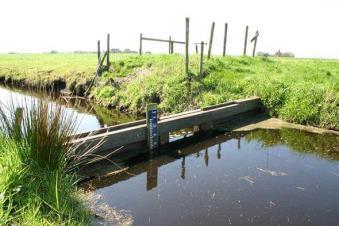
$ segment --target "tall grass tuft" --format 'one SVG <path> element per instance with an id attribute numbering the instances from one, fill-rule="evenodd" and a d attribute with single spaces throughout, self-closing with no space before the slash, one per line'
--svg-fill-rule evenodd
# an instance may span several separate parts
<path id="1" fill-rule="evenodd" d="M 71 113 L 67 112 L 62 106 L 49 103 L 47 100 L 39 99 L 32 99 L 30 100 L 25 100 L 23 104 L 24 108 L 17 108 L 13 101 L 8 107 L 1 106 L 0 109 L 1 130 L 6 132 L 7 135 L 18 142 L 26 144 L 30 149 L 22 153 L 23 157 L 34 160 L 41 167 L 45 167 L 52 170 L 64 165 L 68 153 L 72 147 L 71 142 L 71 135 L 73 135 L 77 127 L 75 116 Z"/>
<path id="2" fill-rule="evenodd" d="M 71 143 L 72 136 L 76 130 L 76 117 L 61 106 L 51 103 L 44 99 L 27 99 L 19 106 L 13 99 L 8 105 L 0 104 L 0 216 L 4 224 L 27 225 L 87 225 L 89 221 L 89 215 L 79 198 L 75 175 L 69 172 L 75 158 L 76 148 Z"/>

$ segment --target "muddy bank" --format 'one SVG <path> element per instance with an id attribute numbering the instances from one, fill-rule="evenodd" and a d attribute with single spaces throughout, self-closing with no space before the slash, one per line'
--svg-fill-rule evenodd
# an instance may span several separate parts
<path id="1" fill-rule="evenodd" d="M 51 80 L 41 80 L 37 82 L 31 82 L 27 79 L 20 79 L 4 76 L 0 76 L 0 85 L 2 85 L 12 87 L 25 89 L 42 90 L 47 90 L 49 91 L 58 93 L 63 90 L 67 90 L 69 92 L 73 95 L 81 97 L 82 97 L 86 96 L 84 95 L 90 84 L 90 80 L 83 82 L 75 82 L 77 81 L 68 82 L 64 79 L 60 78 L 56 78 Z"/>

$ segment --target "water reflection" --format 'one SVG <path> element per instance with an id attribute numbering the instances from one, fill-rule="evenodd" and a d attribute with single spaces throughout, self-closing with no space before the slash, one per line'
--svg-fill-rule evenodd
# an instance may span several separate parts
<path id="1" fill-rule="evenodd" d="M 122 114 L 116 111 L 110 110 L 104 107 L 99 106 L 82 99 L 73 99 L 65 101 L 64 99 L 60 98 L 49 98 L 51 105 L 61 105 L 65 107 L 67 114 L 75 116 L 77 120 L 78 127 L 77 132 L 84 132 L 109 126 L 131 121 L 135 120 L 137 117 L 132 115 Z M 13 103 L 16 108 L 29 107 L 32 102 L 42 98 L 44 99 L 48 98 L 45 94 L 37 92 L 23 91 L 8 88 L 0 86 L 0 100 L 4 105 L 9 106 Z"/>
<path id="2" fill-rule="evenodd" d="M 220 134 L 210 139 L 204 140 L 199 137 L 192 136 L 173 143 L 166 149 L 161 150 L 159 155 L 150 159 L 146 153 L 125 159 L 123 156 L 115 158 L 121 171 L 113 176 L 101 176 L 84 185 L 88 188 L 95 189 L 104 196 L 106 202 L 118 208 L 131 210 L 136 225 L 226 225 L 276 225 L 280 224 L 303 225 L 338 225 L 339 221 L 337 217 L 339 197 L 338 191 L 339 187 L 339 155 L 328 151 L 338 143 L 338 137 L 330 135 L 316 135 L 289 129 L 283 130 L 259 130 L 247 133 Z M 103 172 L 93 171 L 98 175 L 113 171 L 116 166 L 102 164 L 92 168 L 103 168 Z"/>

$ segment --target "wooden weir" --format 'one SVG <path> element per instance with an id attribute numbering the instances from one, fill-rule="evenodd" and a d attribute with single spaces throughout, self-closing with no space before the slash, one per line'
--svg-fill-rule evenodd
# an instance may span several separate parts
<path id="1" fill-rule="evenodd" d="M 259 110 L 261 107 L 261 103 L 259 97 L 254 97 L 252 98 L 244 99 L 208 107 L 196 110 L 181 113 L 163 117 L 160 118 L 158 124 L 158 132 L 160 144 L 164 144 L 169 142 L 169 133 L 175 131 L 187 128 L 191 128 L 198 125 L 203 130 L 212 129 L 214 123 L 222 120 L 249 112 Z M 102 144 L 96 149 L 97 152 L 113 150 L 119 147 L 147 141 L 147 129 L 146 120 L 139 120 L 136 121 L 109 127 L 75 135 L 73 143 L 79 145 L 79 149 L 85 149 L 93 147 L 100 143 Z"/>

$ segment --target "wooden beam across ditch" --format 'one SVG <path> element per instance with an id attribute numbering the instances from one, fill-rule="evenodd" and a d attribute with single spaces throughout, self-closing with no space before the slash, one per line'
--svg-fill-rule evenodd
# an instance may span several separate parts
<path id="1" fill-rule="evenodd" d="M 185 42 L 172 40 L 168 39 L 170 40 L 162 39 L 152 38 L 142 37 L 142 40 L 153 41 L 163 42 L 170 43 L 181 44 L 185 44 Z"/>
<path id="2" fill-rule="evenodd" d="M 200 125 L 213 124 L 214 121 L 218 121 L 230 117 L 242 114 L 247 112 L 256 110 L 261 108 L 260 98 L 256 97 L 244 99 L 228 103 L 211 106 L 207 108 L 190 111 L 164 117 L 161 117 L 158 123 L 158 135 L 160 136 L 165 135 L 171 132 Z M 102 141 L 102 144 L 95 150 L 98 152 L 102 151 L 113 150 L 118 147 L 133 144 L 147 140 L 147 126 L 145 120 L 141 120 L 132 122 L 110 127 L 76 135 L 73 143 L 79 145 L 81 150 L 93 147 Z"/>

